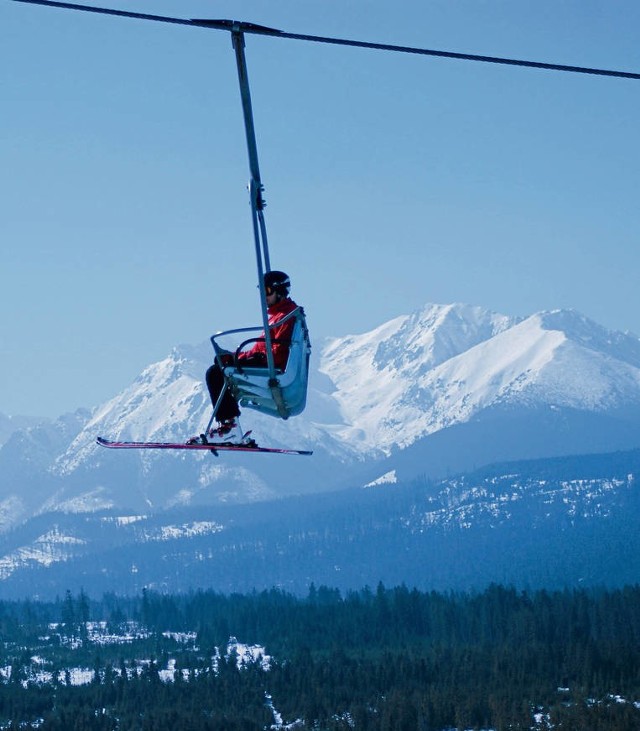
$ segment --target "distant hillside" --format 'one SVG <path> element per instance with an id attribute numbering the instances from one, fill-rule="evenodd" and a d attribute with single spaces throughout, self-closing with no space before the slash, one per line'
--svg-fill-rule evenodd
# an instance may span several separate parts
<path id="1" fill-rule="evenodd" d="M 207 587 L 226 592 L 260 590 L 274 586 L 305 594 L 311 582 L 346 589 L 367 585 L 403 583 L 423 589 L 478 589 L 495 582 L 530 588 L 601 585 L 615 587 L 640 581 L 640 450 L 618 453 L 507 463 L 439 481 L 420 480 L 404 484 L 382 483 L 376 486 L 241 505 L 182 507 L 157 512 L 133 513 L 106 511 L 87 513 L 47 513 L 34 518 L 0 537 L 0 584 L 4 597 L 31 595 L 56 596 L 64 587 L 75 591 L 136 593 L 147 587 L 164 593 Z"/>

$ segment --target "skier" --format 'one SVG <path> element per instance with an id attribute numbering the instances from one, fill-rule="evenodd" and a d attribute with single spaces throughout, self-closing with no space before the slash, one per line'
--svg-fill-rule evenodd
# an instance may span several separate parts
<path id="1" fill-rule="evenodd" d="M 281 271 L 273 270 L 264 274 L 264 284 L 274 363 L 276 368 L 282 369 L 286 367 L 289 351 L 289 344 L 295 321 L 291 319 L 278 327 L 277 323 L 299 306 L 288 296 L 291 284 L 287 274 Z M 206 436 L 208 441 L 213 444 L 247 444 L 252 441 L 245 435 L 240 427 L 238 419 L 240 411 L 237 401 L 227 388 L 224 393 L 215 416 L 218 423 L 217 428 L 212 428 Z M 238 356 L 241 365 L 249 367 L 267 367 L 266 345 L 264 340 L 259 339 L 249 350 L 241 352 Z M 214 409 L 224 385 L 224 373 L 217 360 L 206 372 L 206 383 Z M 233 355 L 222 356 L 224 365 L 233 365 Z M 201 442 L 201 437 L 193 437 L 188 443 Z"/>

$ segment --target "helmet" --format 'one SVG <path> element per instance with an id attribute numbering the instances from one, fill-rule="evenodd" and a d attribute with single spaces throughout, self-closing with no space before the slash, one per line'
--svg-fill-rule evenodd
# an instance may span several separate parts
<path id="1" fill-rule="evenodd" d="M 272 270 L 264 274 L 264 284 L 266 289 L 270 288 L 278 294 L 282 296 L 288 296 L 291 283 L 288 275 L 282 271 Z"/>

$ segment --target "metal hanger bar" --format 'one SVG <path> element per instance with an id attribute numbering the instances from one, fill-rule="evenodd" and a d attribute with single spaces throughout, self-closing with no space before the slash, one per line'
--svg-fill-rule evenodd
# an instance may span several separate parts
<path id="1" fill-rule="evenodd" d="M 235 53 L 245 129 L 251 179 L 249 189 L 257 268 L 261 310 L 264 330 L 265 344 L 265 353 L 270 377 L 275 380 L 275 364 L 273 355 L 264 281 L 264 273 L 270 269 L 270 263 L 266 230 L 263 213 L 264 203 L 262 194 L 263 188 L 260 176 L 257 147 L 247 67 L 244 49 L 244 33 L 238 29 L 238 23 L 231 26 L 232 43 Z"/>

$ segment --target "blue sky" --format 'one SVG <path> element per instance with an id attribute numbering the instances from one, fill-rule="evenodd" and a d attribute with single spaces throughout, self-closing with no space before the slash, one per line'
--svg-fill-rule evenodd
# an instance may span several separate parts
<path id="1" fill-rule="evenodd" d="M 547 309 L 572 307 L 610 328 L 640 333 L 639 82 L 507 67 L 248 36 L 246 47 L 265 196 L 272 265 L 291 273 L 295 298 L 306 307 L 314 338 L 360 332 L 429 303 L 466 302 L 516 316 Z M 0 306 L 0 413 L 53 416 L 106 401 L 131 382 L 146 365 L 165 356 L 175 344 L 204 342 L 216 330 L 255 324 L 260 318 L 246 184 L 248 171 L 234 58 L 228 33 L 60 10 L 0 0 Z M 171 0 L 94 3 L 85 4 L 181 17 L 236 18 L 289 31 L 463 52 L 640 72 L 640 3 L 579 0 L 368 0 L 214 0 Z"/>

